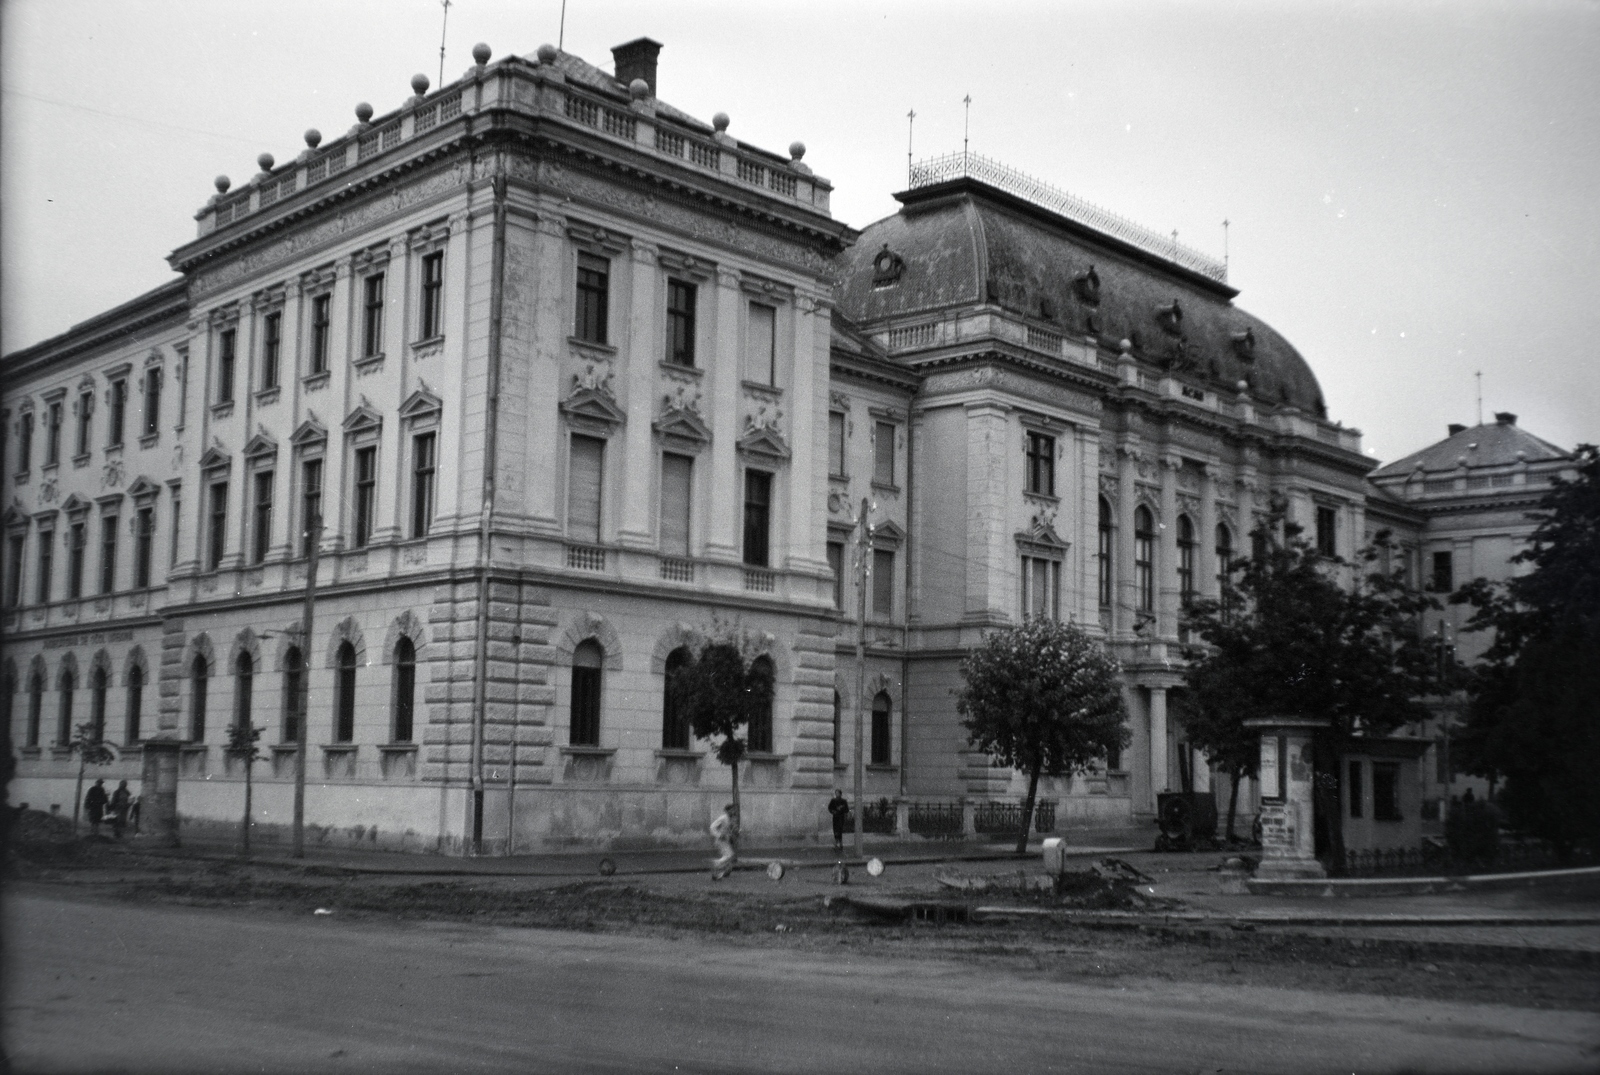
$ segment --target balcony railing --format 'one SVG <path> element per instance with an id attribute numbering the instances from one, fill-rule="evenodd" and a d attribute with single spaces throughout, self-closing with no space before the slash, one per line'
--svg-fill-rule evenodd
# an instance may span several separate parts
<path id="1" fill-rule="evenodd" d="M 673 557 L 663 557 L 659 566 L 659 575 L 662 580 L 683 583 L 693 583 L 695 579 L 695 566 L 692 561 Z"/>
<path id="2" fill-rule="evenodd" d="M 967 152 L 955 152 L 912 165 L 909 186 L 913 189 L 961 178 L 977 179 L 1076 222 L 1090 227 L 1215 281 L 1225 283 L 1227 278 L 1226 264 L 1103 208 L 990 158 Z"/>
<path id="3" fill-rule="evenodd" d="M 569 544 L 566 548 L 566 566 L 571 569 L 594 571 L 605 571 L 607 559 L 605 548 L 585 545 Z"/>
<path id="4" fill-rule="evenodd" d="M 775 572 L 766 569 L 747 567 L 743 571 L 744 579 L 744 590 L 762 593 L 775 593 Z"/>

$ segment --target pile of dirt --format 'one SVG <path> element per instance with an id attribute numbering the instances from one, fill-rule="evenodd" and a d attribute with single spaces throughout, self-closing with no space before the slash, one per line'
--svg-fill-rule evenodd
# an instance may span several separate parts
<path id="1" fill-rule="evenodd" d="M 13 860 L 39 865 L 45 865 L 79 861 L 94 853 L 98 841 L 74 834 L 72 820 L 36 809 L 12 811 L 9 835 L 9 850 Z"/>
<path id="2" fill-rule="evenodd" d="M 1133 870 L 1092 869 L 1083 871 L 1067 871 L 1057 876 L 1017 870 L 1011 873 L 974 876 L 940 875 L 938 879 L 945 887 L 990 899 L 1005 898 L 1039 906 L 1081 910 L 1118 911 L 1145 911 L 1171 908 L 1179 901 L 1154 896 L 1147 878 Z"/>

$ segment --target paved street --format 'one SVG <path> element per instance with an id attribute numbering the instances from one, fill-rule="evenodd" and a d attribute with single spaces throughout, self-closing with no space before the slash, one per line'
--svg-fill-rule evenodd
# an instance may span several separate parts
<path id="1" fill-rule="evenodd" d="M 821 953 L 581 933 L 86 902 L 25 893 L 8 900 L 6 1041 L 20 1071 L 724 1071 L 1089 1072 L 1160 1071 L 1591 1071 L 1600 1057 L 1600 1019 L 1595 1014 L 1185 983 L 1073 980 L 931 959 L 858 961 L 847 946 Z"/>

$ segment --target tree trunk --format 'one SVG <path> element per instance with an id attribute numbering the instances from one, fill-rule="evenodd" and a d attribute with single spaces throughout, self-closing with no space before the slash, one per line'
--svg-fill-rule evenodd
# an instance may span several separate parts
<path id="1" fill-rule="evenodd" d="M 1240 781 L 1242 777 L 1241 773 L 1236 769 L 1230 771 L 1230 795 L 1228 807 L 1225 838 L 1230 844 L 1236 839 L 1235 832 L 1235 825 L 1237 801 Z"/>
<path id="2" fill-rule="evenodd" d="M 1023 807 L 1016 851 L 1019 855 L 1025 853 L 1036 797 L 1037 787 L 1042 761 L 1036 761 L 1032 767 L 1030 773 L 1028 789 L 1025 802 Z"/>
<path id="3" fill-rule="evenodd" d="M 252 784 L 253 758 L 246 758 L 245 807 L 241 830 L 241 837 L 242 855 L 247 858 L 250 854 L 250 827 L 252 808 Z"/>
<path id="4" fill-rule="evenodd" d="M 80 762 L 77 778 L 74 800 L 73 828 L 75 837 L 78 833 L 80 824 L 80 815 L 83 799 L 82 787 L 84 780 L 86 764 L 86 755 L 80 750 L 79 754 Z"/>
<path id="5" fill-rule="evenodd" d="M 1326 858 L 1325 866 L 1332 866 L 1330 873 L 1342 872 L 1346 861 L 1340 804 L 1339 779 L 1340 752 L 1332 741 L 1319 736 L 1313 743 L 1313 806 L 1315 815 L 1323 820 L 1327 837 Z"/>
<path id="6" fill-rule="evenodd" d="M 736 853 L 738 849 L 742 825 L 739 789 L 739 775 L 738 771 L 739 761 L 735 760 L 732 765 L 732 802 L 734 807 L 732 830 L 730 834 L 730 839 Z"/>

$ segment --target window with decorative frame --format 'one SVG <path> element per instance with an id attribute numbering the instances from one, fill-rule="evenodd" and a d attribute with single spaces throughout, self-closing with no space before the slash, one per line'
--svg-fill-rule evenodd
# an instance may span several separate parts
<path id="1" fill-rule="evenodd" d="M 281 373 L 280 369 L 282 344 L 282 312 L 275 310 L 264 315 L 263 324 L 261 390 L 270 390 L 279 386 Z"/>
<path id="2" fill-rule="evenodd" d="M 161 403 L 161 397 L 163 386 L 163 368 L 159 365 L 146 366 L 143 379 L 144 406 L 143 411 L 143 437 L 153 437 L 159 434 Z"/>
<path id="3" fill-rule="evenodd" d="M 219 569 L 226 549 L 227 525 L 227 503 L 230 483 L 226 480 L 212 480 L 208 487 L 208 511 L 206 569 L 214 571 Z"/>
<path id="4" fill-rule="evenodd" d="M 376 272 L 366 276 L 363 280 L 362 351 L 362 357 L 373 358 L 383 354 L 385 272 Z"/>
<path id="5" fill-rule="evenodd" d="M 326 373 L 329 367 L 331 344 L 331 293 L 314 294 L 310 301 L 309 351 L 308 376 Z"/>
<path id="6" fill-rule="evenodd" d="M 776 357 L 776 308 L 768 304 L 752 302 L 748 304 L 747 333 L 745 361 L 745 380 L 755 384 L 775 386 L 777 382 Z"/>
<path id="7" fill-rule="evenodd" d="M 104 510 L 100 518 L 101 540 L 99 594 L 110 595 L 116 591 L 116 570 L 118 555 L 118 529 L 120 521 L 120 514 L 112 510 Z"/>
<path id="8" fill-rule="evenodd" d="M 128 398 L 128 380 L 126 376 L 117 376 L 110 381 L 109 392 L 108 446 L 117 446 L 123 443 L 125 435 Z"/>
<path id="9" fill-rule="evenodd" d="M 63 402 L 58 399 L 48 403 L 46 411 L 46 447 L 44 464 L 46 467 L 59 465 L 61 455 L 61 431 L 63 423 Z"/>
<path id="10" fill-rule="evenodd" d="M 1154 570 L 1155 552 L 1155 539 L 1153 515 L 1147 507 L 1139 505 L 1134 512 L 1135 580 L 1136 597 L 1138 610 L 1142 612 L 1153 612 L 1155 608 Z"/>
<path id="11" fill-rule="evenodd" d="M 877 694 L 873 699 L 872 706 L 870 736 L 870 764 L 880 766 L 888 766 L 892 764 L 892 700 L 885 690 Z"/>
<path id="12" fill-rule="evenodd" d="M 1027 464 L 1027 492 L 1036 495 L 1055 496 L 1055 461 L 1056 441 L 1054 436 L 1030 430 L 1027 434 L 1026 460 Z"/>
<path id="13" fill-rule="evenodd" d="M 1097 578 L 1098 604 L 1103 608 L 1107 608 L 1113 604 L 1113 512 L 1107 499 L 1100 497 L 1098 502 L 1097 551 Z"/>
<path id="14" fill-rule="evenodd" d="M 606 258 L 586 253 L 578 253 L 574 327 L 573 334 L 578 340 L 598 344 L 608 344 L 609 262 Z"/>
<path id="15" fill-rule="evenodd" d="M 1193 521 L 1186 515 L 1178 515 L 1177 551 L 1178 555 L 1177 571 L 1180 606 L 1186 609 L 1190 607 L 1196 597 L 1196 565 L 1197 545 Z"/>
<path id="16" fill-rule="evenodd" d="M 434 251 L 423 256 L 421 260 L 421 288 L 419 310 L 419 341 L 431 340 L 443 336 L 443 251 Z"/>
<path id="17" fill-rule="evenodd" d="M 594 639 L 586 639 L 575 648 L 572 658 L 570 704 L 569 745 L 599 747 L 601 726 L 603 650 Z"/>
<path id="18" fill-rule="evenodd" d="M 847 477 L 846 467 L 847 463 L 846 450 L 847 417 L 844 413 L 835 411 L 829 413 L 829 475 L 836 477 Z"/>
<path id="19" fill-rule="evenodd" d="M 696 285 L 680 280 L 668 278 L 667 287 L 667 332 L 665 361 L 670 364 L 686 367 L 694 367 L 696 355 L 695 343 L 697 290 Z"/>
<path id="20" fill-rule="evenodd" d="M 67 598 L 75 600 L 83 597 L 83 579 L 86 557 L 87 533 L 87 524 L 81 515 L 69 522 L 67 533 L 68 561 Z"/>
<path id="21" fill-rule="evenodd" d="M 94 406 L 94 391 L 92 387 L 85 387 L 79 393 L 76 409 L 77 415 L 77 428 L 75 450 L 75 457 L 85 457 L 91 453 L 91 438 L 92 416 Z"/>
<path id="22" fill-rule="evenodd" d="M 603 484 L 604 459 L 606 442 L 602 438 L 574 433 L 570 437 L 567 495 L 567 535 L 571 540 L 591 544 L 599 544 L 602 532 Z"/>
<path id="23" fill-rule="evenodd" d="M 227 328 L 220 333 L 218 339 L 217 384 L 216 403 L 220 404 L 232 402 L 234 398 L 234 384 L 236 360 L 236 328 Z"/>

